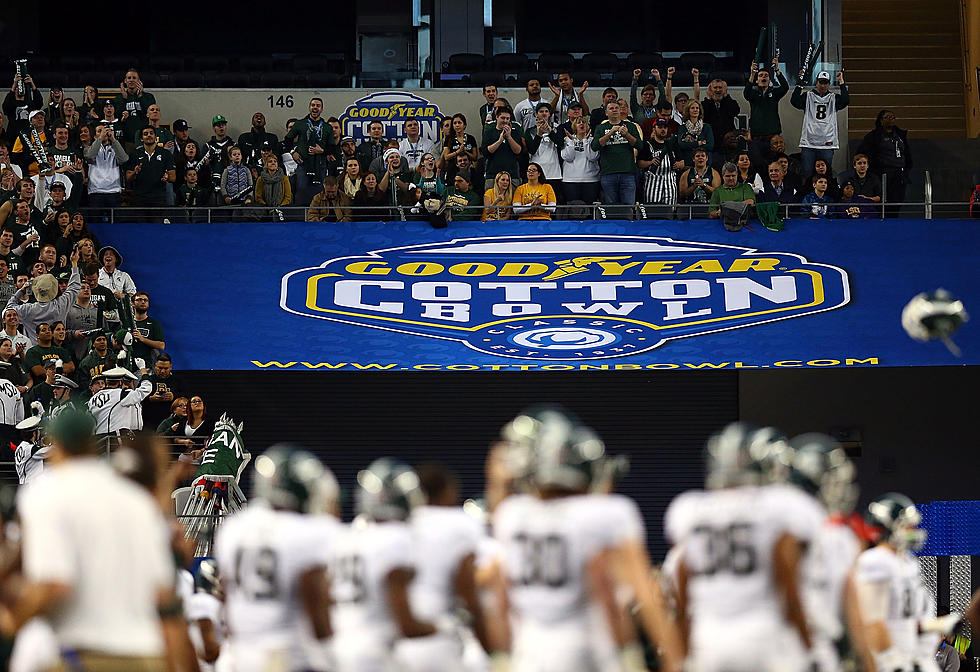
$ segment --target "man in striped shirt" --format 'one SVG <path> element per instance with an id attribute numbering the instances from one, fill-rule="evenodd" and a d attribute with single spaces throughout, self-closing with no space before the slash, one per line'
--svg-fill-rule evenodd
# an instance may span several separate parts
<path id="1" fill-rule="evenodd" d="M 643 172 L 643 203 L 670 207 L 665 209 L 661 208 L 660 215 L 669 215 L 677 202 L 678 188 L 677 174 L 684 166 L 673 137 L 668 137 L 669 123 L 667 119 L 659 118 L 654 124 L 652 138 L 644 143 L 637 157 L 638 165 Z"/>

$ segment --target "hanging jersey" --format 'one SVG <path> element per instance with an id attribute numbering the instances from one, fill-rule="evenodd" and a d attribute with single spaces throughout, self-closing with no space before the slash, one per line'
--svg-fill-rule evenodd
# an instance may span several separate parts
<path id="1" fill-rule="evenodd" d="M 509 583 L 509 597 L 517 619 L 523 624 L 552 625 L 587 619 L 590 601 L 586 573 L 589 562 L 602 551 L 616 545 L 618 532 L 607 507 L 596 505 L 599 495 L 577 495 L 544 501 L 525 495 L 514 495 L 500 504 L 494 516 L 493 533 L 503 546 L 503 572 Z"/>
<path id="2" fill-rule="evenodd" d="M 14 452 L 14 458 L 15 468 L 18 476 L 19 484 L 23 485 L 29 483 L 43 472 L 45 459 L 50 451 L 50 445 L 38 445 L 27 440 L 19 444 Z"/>
<path id="3" fill-rule="evenodd" d="M 140 431 L 143 427 L 143 420 L 141 403 L 152 391 L 153 387 L 149 379 L 143 379 L 135 389 L 111 388 L 105 388 L 94 394 L 87 404 L 89 411 L 96 421 L 95 434 L 106 434 L 115 433 L 121 430 L 127 430 Z"/>
<path id="4" fill-rule="evenodd" d="M 786 533 L 805 543 L 812 540 L 823 518 L 822 511 L 810 504 L 803 493 L 789 486 L 747 487 L 684 493 L 671 503 L 665 518 L 665 531 L 672 544 L 683 544 L 683 561 L 688 573 L 688 608 L 695 630 L 706 633 L 734 619 L 755 619 L 760 622 L 783 623 L 782 597 L 778 594 L 773 571 L 773 552 L 776 542 Z"/>
<path id="5" fill-rule="evenodd" d="M 349 526 L 333 548 L 330 559 L 331 593 L 334 603 L 331 620 L 336 642 L 349 639 L 370 640 L 376 643 L 376 647 L 389 648 L 400 634 L 389 607 L 386 581 L 391 572 L 399 568 L 413 568 L 413 546 L 409 525 L 401 521 L 376 522 L 356 521 Z"/>
<path id="6" fill-rule="evenodd" d="M 11 381 L 4 379 L 0 379 L 0 424 L 8 425 L 12 426 L 24 419 L 24 406 L 21 394 L 17 388 Z"/>
<path id="7" fill-rule="evenodd" d="M 831 91 L 822 96 L 811 90 L 806 93 L 804 116 L 799 146 L 803 148 L 824 149 L 838 149 L 838 131 L 836 111 L 836 94 Z"/>
<path id="8" fill-rule="evenodd" d="M 878 546 L 865 551 L 858 558 L 856 577 L 858 581 L 871 584 L 880 584 L 887 589 L 888 601 L 885 624 L 890 636 L 893 650 L 903 657 L 907 669 L 911 669 L 912 662 L 915 657 L 918 634 L 916 600 L 921 584 L 918 565 L 913 558 L 898 554 L 882 546 Z"/>
<path id="9" fill-rule="evenodd" d="M 232 654 L 239 672 L 259 671 L 279 660 L 288 669 L 310 668 L 301 639 L 309 629 L 298 592 L 298 580 L 306 571 L 326 566 L 327 555 L 342 527 L 338 520 L 328 516 L 312 517 L 293 512 L 273 510 L 263 502 L 254 502 L 242 511 L 226 519 L 216 535 L 214 554 L 222 573 L 226 592 L 226 618 L 231 640 Z"/>

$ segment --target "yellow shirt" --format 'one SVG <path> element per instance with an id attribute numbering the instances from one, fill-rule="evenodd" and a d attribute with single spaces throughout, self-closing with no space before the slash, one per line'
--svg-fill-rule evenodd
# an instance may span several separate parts
<path id="1" fill-rule="evenodd" d="M 526 183 L 519 186 L 516 190 L 514 196 L 514 205 L 526 205 L 532 203 L 536 195 L 540 197 L 540 204 L 556 203 L 556 198 L 555 193 L 552 187 L 548 184 L 541 184 L 533 186 Z M 518 214 L 518 220 L 551 220 L 551 212 L 541 207 L 535 207 Z"/>
<path id="2" fill-rule="evenodd" d="M 504 220 L 509 219 L 512 212 L 509 203 L 501 203 L 496 206 L 485 206 L 481 219 L 482 221 L 499 220 Z M 492 204 L 496 198 L 495 189 L 491 188 L 484 193 L 484 204 L 489 200 Z"/>

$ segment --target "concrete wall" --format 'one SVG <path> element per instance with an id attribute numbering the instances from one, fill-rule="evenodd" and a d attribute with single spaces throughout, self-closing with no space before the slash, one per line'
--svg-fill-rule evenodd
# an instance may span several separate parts
<path id="1" fill-rule="evenodd" d="M 314 89 L 271 90 L 261 89 L 158 89 L 152 91 L 162 109 L 164 122 L 168 123 L 177 118 L 185 118 L 194 129 L 190 135 L 199 140 L 205 140 L 211 136 L 211 117 L 216 114 L 223 114 L 229 121 L 229 135 L 234 137 L 248 130 L 252 113 L 258 111 L 265 113 L 270 131 L 283 136 L 286 119 L 303 117 L 307 112 L 309 99 L 315 95 L 324 99 L 325 116 L 339 116 L 351 103 L 376 91 L 367 89 L 334 89 L 321 91 Z M 462 112 L 468 116 L 470 132 L 479 139 L 479 133 L 474 132 L 477 109 L 485 102 L 479 89 L 454 88 L 450 89 L 418 89 L 404 91 L 426 99 L 437 105 L 443 114 Z M 799 141 L 802 113 L 790 106 L 790 93 L 779 104 L 785 140 L 790 153 L 794 152 Z M 503 88 L 499 93 L 515 105 L 525 95 L 524 88 Z M 587 90 L 586 97 L 591 107 L 597 106 L 601 99 L 602 85 Z M 838 113 L 839 136 L 846 144 L 847 132 L 847 116 L 845 111 Z M 748 113 L 749 107 L 742 96 L 742 89 L 733 87 L 729 93 L 741 106 L 743 113 Z M 845 152 L 838 152 L 834 169 L 838 172 L 846 166 Z M 284 102 L 292 95 L 292 108 L 278 105 L 281 96 Z M 629 97 L 629 87 L 621 87 L 620 96 Z M 68 91 L 69 95 L 80 101 L 80 91 Z M 546 100 L 551 99 L 545 82 Z"/>

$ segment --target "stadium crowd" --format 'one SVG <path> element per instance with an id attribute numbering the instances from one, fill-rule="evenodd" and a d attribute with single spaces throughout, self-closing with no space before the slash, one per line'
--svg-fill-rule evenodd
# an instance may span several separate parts
<path id="1" fill-rule="evenodd" d="M 134 69 L 125 73 L 118 95 L 106 97 L 93 86 L 85 86 L 80 105 L 53 82 L 46 100 L 32 77 L 15 78 L 4 100 L 0 144 L 0 203 L 0 219 L 17 222 L 14 206 L 25 197 L 22 179 L 32 182 L 30 221 L 55 232 L 84 230 L 86 219 L 73 223 L 76 212 L 103 219 L 107 208 L 134 208 L 126 216 L 140 220 L 207 221 L 206 207 L 221 208 L 211 219 L 342 221 L 402 217 L 428 219 L 436 227 L 455 219 L 549 219 L 564 205 L 563 217 L 584 216 L 582 207 L 600 203 L 616 216 L 673 217 L 685 213 L 720 217 L 723 203 L 774 203 L 792 208 L 761 208 L 760 217 L 777 220 L 781 213 L 814 218 L 880 216 L 881 202 L 902 203 L 911 163 L 906 131 L 898 127 L 894 111 L 882 110 L 847 171 L 835 176 L 831 163 L 840 143 L 836 113 L 850 101 L 842 73 L 818 72 L 815 87 L 790 86 L 776 59 L 767 64 L 752 63 L 748 83 L 736 101 L 722 78 L 709 81 L 702 99 L 698 69 L 692 69 L 693 94 L 673 86 L 675 69 L 634 70 L 629 95 L 608 86 L 590 108 L 588 82 L 577 84 L 569 73 L 558 73 L 557 84 L 533 78 L 526 81 L 526 96 L 517 102 L 503 98 L 494 83 L 483 86 L 484 103 L 477 112 L 461 111 L 444 118 L 437 141 L 422 137 L 419 122 L 409 119 L 403 126 L 404 137 L 388 138 L 379 119 L 361 143 L 342 133 L 340 119 L 329 115 L 320 98 L 311 99 L 306 117 L 288 120 L 282 136 L 267 128 L 264 113 L 253 113 L 249 130 L 235 139 L 228 135 L 228 119 L 222 114 L 213 115 L 211 138 L 193 137 L 186 119 L 162 124 L 163 112 Z M 803 115 L 799 152 L 791 153 L 784 140 L 778 105 L 786 94 Z"/>

